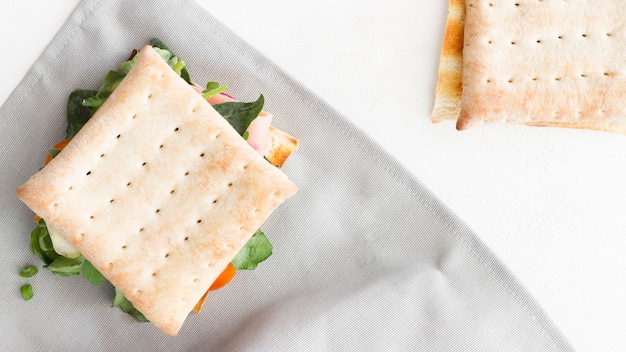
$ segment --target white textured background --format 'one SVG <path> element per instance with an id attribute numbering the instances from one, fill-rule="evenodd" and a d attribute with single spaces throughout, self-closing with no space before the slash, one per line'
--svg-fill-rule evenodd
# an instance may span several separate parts
<path id="1" fill-rule="evenodd" d="M 445 22 L 447 1 L 375 0 L 321 0 L 305 3 L 274 0 L 256 1 L 224 1 L 204 0 L 199 2 L 216 17 L 362 128 L 396 157 L 462 218 L 466 221 L 528 288 L 579 351 L 615 351 L 624 349 L 621 339 L 626 327 L 626 137 L 596 132 L 510 126 L 493 126 L 461 132 L 456 132 L 451 122 L 433 125 L 429 122 L 441 38 Z M 79 0 L 45 1 L 28 0 L 19 2 L 0 1 L 0 28 L 3 58 L 0 68 L 0 103 L 4 102 L 76 6 Z"/>

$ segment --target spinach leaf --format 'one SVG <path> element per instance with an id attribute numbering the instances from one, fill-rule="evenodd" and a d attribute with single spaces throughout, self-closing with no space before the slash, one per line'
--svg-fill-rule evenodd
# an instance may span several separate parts
<path id="1" fill-rule="evenodd" d="M 137 320 L 141 322 L 148 322 L 149 320 L 145 318 L 145 316 L 135 308 L 129 300 L 125 298 L 119 290 L 115 287 L 115 296 L 114 300 L 112 304 L 113 307 L 119 307 L 123 311 L 131 315 Z"/>
<path id="2" fill-rule="evenodd" d="M 247 243 L 243 248 L 231 262 L 236 269 L 243 270 L 252 270 L 256 268 L 258 264 L 268 258 L 272 253 L 272 245 L 262 231 L 258 230 Z"/>
<path id="3" fill-rule="evenodd" d="M 82 104 L 84 100 L 96 96 L 97 92 L 92 90 L 79 90 L 74 91 L 69 95 L 67 105 L 67 120 L 66 139 L 70 139 L 74 137 L 82 127 L 91 117 L 93 113 L 91 108 Z"/>
<path id="4" fill-rule="evenodd" d="M 243 102 L 229 102 L 213 105 L 213 108 L 230 123 L 233 128 L 242 136 L 243 136 L 251 122 L 256 118 L 263 109 L 264 101 L 263 95 L 260 95 L 258 99 L 254 102 L 245 103 Z"/>

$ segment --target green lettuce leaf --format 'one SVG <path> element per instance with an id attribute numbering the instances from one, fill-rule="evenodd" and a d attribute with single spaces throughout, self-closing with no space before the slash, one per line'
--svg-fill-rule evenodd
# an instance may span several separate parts
<path id="1" fill-rule="evenodd" d="M 105 277 L 88 261 L 84 259 L 84 262 L 82 266 L 82 275 L 86 280 L 95 285 L 99 285 L 102 284 L 107 281 Z"/>
<path id="2" fill-rule="evenodd" d="M 31 252 L 41 259 L 47 266 L 60 256 L 54 251 L 48 230 L 44 220 L 40 219 L 38 223 L 31 233 L 31 237 L 30 244 Z"/>
<path id="3" fill-rule="evenodd" d="M 149 320 L 145 318 L 145 316 L 135 308 L 129 300 L 125 298 L 119 290 L 115 287 L 115 296 L 114 300 L 112 304 L 113 307 L 119 307 L 123 311 L 131 315 L 137 320 L 141 322 L 148 322 Z"/>
<path id="4" fill-rule="evenodd" d="M 234 267 L 240 270 L 252 270 L 256 268 L 258 264 L 268 258 L 272 253 L 273 247 L 265 235 L 261 230 L 258 230 L 247 243 L 244 247 L 231 262 Z"/>
<path id="5" fill-rule="evenodd" d="M 110 95 L 113 91 L 119 84 L 125 76 L 125 74 L 119 71 L 109 70 L 105 75 L 101 86 L 96 95 L 90 98 L 83 100 L 83 105 L 86 107 L 91 107 L 94 114 L 104 102 Z"/>
<path id="6" fill-rule="evenodd" d="M 95 96 L 84 99 L 82 103 L 85 107 L 90 107 L 94 113 L 101 106 L 132 68 L 136 62 L 139 54 L 137 54 L 132 59 L 125 62 L 120 65 L 117 70 L 111 70 L 106 73 L 101 86 Z M 184 61 L 181 60 L 169 50 L 156 47 L 154 49 L 168 64 L 176 73 L 182 76 L 185 71 L 188 79 L 188 73 L 186 69 Z"/>
<path id="7" fill-rule="evenodd" d="M 233 128 L 242 136 L 244 135 L 249 125 L 259 114 L 262 111 L 264 103 L 264 98 L 261 94 L 255 102 L 243 103 L 245 102 L 229 102 L 213 105 L 216 111 L 228 121 Z"/>
<path id="8" fill-rule="evenodd" d="M 59 256 L 49 264 L 44 267 L 51 271 L 55 274 L 61 276 L 70 276 L 79 275 L 81 271 L 83 264 L 85 260 L 84 257 L 80 256 L 76 258 L 68 258 L 63 256 Z"/>
<path id="9" fill-rule="evenodd" d="M 157 38 L 153 38 L 149 43 L 151 46 L 171 52 L 173 55 L 173 51 L 163 42 L 159 39 Z M 192 84 L 190 77 L 190 75 L 185 65 L 180 71 L 180 75 L 187 83 Z"/>

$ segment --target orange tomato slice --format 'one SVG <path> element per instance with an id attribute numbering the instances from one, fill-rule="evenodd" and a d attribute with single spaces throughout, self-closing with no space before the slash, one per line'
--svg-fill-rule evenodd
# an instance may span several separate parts
<path id="1" fill-rule="evenodd" d="M 64 139 L 55 144 L 52 149 L 61 150 L 65 148 L 69 142 L 71 140 L 65 139 Z M 44 163 L 44 165 L 46 165 L 53 159 L 49 152 L 46 156 Z"/>

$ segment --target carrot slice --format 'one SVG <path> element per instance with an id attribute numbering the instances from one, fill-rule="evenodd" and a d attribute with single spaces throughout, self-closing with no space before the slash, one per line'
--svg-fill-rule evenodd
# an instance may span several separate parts
<path id="1" fill-rule="evenodd" d="M 211 291 L 216 290 L 224 286 L 230 282 L 236 273 L 236 269 L 230 262 L 225 269 L 207 291 L 196 304 L 193 310 L 194 313 L 198 313 L 201 311 L 210 290 Z"/>
<path id="2" fill-rule="evenodd" d="M 236 269 L 230 262 L 220 275 L 209 288 L 209 291 L 216 290 L 224 286 L 230 282 L 235 275 L 237 270 Z"/>
<path id="3" fill-rule="evenodd" d="M 52 149 L 61 150 L 65 148 L 69 142 L 71 140 L 65 139 L 64 139 L 55 144 Z M 44 163 L 44 165 L 47 165 L 52 159 L 52 157 L 49 152 L 46 156 Z"/>

